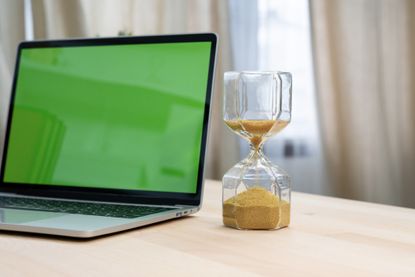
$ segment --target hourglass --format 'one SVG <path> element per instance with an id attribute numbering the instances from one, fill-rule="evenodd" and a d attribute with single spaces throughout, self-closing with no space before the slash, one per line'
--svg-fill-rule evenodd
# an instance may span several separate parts
<path id="1" fill-rule="evenodd" d="M 289 225 L 290 217 L 290 178 L 285 171 L 271 162 L 263 153 L 263 144 L 270 137 L 276 134 L 288 125 L 291 119 L 291 92 L 292 82 L 290 73 L 282 72 L 226 72 L 224 76 L 224 122 L 231 130 L 250 142 L 250 152 L 247 157 L 226 172 L 223 178 L 223 223 L 227 226 L 239 229 L 278 229 Z"/>

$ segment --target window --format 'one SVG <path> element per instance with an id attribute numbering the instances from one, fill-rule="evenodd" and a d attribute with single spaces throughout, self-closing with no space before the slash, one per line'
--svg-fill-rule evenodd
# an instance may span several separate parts
<path id="1" fill-rule="evenodd" d="M 322 149 L 319 134 L 314 86 L 310 32 L 309 6 L 307 0 L 293 0 L 289 1 L 277 0 L 237 1 L 230 0 L 230 9 L 232 44 L 234 52 L 235 70 L 276 70 L 292 72 L 293 78 L 293 107 L 291 124 L 279 134 L 267 141 L 264 148 L 266 155 L 274 162 L 286 170 L 293 177 L 293 190 L 318 193 L 323 191 L 325 184 L 325 175 L 322 156 Z M 241 158 L 247 155 L 249 150 L 246 142 L 241 142 Z"/>

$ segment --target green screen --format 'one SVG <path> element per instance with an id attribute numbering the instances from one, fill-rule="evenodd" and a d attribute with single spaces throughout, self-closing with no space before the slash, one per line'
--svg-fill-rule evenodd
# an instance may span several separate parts
<path id="1" fill-rule="evenodd" d="M 185 42 L 152 44 L 42 48 L 23 49 L 21 53 L 10 132 L 4 178 L 5 182 L 70 186 L 126 189 L 192 193 L 196 192 L 210 56 L 211 42 Z"/>

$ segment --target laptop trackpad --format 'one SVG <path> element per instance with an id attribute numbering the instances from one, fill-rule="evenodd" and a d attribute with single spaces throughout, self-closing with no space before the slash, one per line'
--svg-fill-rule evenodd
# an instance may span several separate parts
<path id="1" fill-rule="evenodd" d="M 29 210 L 7 209 L 0 209 L 0 223 L 30 226 L 35 227 L 39 227 L 87 231 L 119 225 L 131 222 L 132 219 L 104 217 L 87 215 L 75 214 L 70 214 Z"/>
<path id="2" fill-rule="evenodd" d="M 94 216 L 90 215 L 74 214 L 64 214 L 63 216 L 51 218 L 43 219 L 31 222 L 28 225 L 36 227 L 45 227 L 63 229 L 83 231 L 90 231 L 113 226 L 124 224 L 132 221 L 131 219 L 108 217 Z"/>
<path id="3" fill-rule="evenodd" d="M 28 210 L 8 209 L 0 209 L 0 223 L 11 224 L 25 224 L 29 222 L 40 220 L 55 218 L 64 216 L 64 214 L 60 213 L 49 212 L 37 211 Z"/>

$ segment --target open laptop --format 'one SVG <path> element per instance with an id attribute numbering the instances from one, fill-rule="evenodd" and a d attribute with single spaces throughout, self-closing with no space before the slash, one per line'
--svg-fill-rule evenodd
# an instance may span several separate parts
<path id="1" fill-rule="evenodd" d="M 146 225 L 195 213 L 201 206 L 204 162 L 217 39 L 215 33 L 136 37 L 104 38 L 24 42 L 19 45 L 2 160 L 0 188 L 0 229 L 76 237 L 92 237 Z"/>

